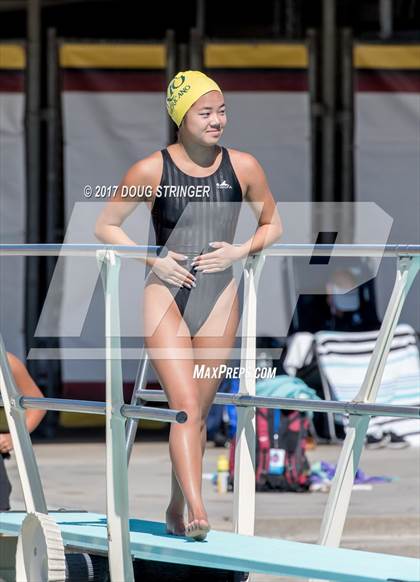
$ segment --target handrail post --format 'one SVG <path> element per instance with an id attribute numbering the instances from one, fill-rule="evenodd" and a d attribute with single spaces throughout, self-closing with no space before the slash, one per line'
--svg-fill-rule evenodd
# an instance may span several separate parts
<path id="1" fill-rule="evenodd" d="M 321 527 L 318 543 L 326 546 L 335 547 L 339 546 L 349 505 L 355 475 L 357 471 L 367 429 L 370 421 L 370 416 L 365 416 L 350 414 L 346 437 L 338 460 L 336 472 L 329 495 Z M 396 326 L 407 294 L 420 268 L 420 256 L 411 257 L 398 257 L 397 274 L 393 290 L 361 389 L 353 401 L 358 402 L 375 402 Z"/>
<path id="2" fill-rule="evenodd" d="M 140 405 L 144 402 L 141 397 L 141 391 L 145 389 L 146 387 L 147 372 L 149 363 L 149 359 L 147 351 L 145 347 L 143 347 L 142 354 L 136 375 L 131 401 L 131 405 Z M 126 448 L 127 464 L 129 464 L 138 426 L 139 420 L 132 418 L 128 418 L 126 422 L 125 432 L 126 434 Z"/>
<path id="3" fill-rule="evenodd" d="M 101 270 L 105 299 L 106 373 L 106 483 L 108 544 L 109 568 L 112 582 L 134 582 L 134 575 L 131 555 L 128 513 L 129 508 L 128 497 L 128 471 L 125 450 L 125 418 L 121 413 L 121 409 L 124 404 L 122 380 L 119 303 L 119 283 L 120 257 L 113 251 L 97 252 L 97 259 Z"/>
<path id="4" fill-rule="evenodd" d="M 235 457 L 233 521 L 235 534 L 254 535 L 255 515 L 255 406 L 237 406 L 237 423 Z M 264 262 L 264 254 L 249 256 L 244 269 L 244 307 L 242 323 L 241 369 L 245 368 L 247 374 L 241 375 L 239 393 L 252 396 L 256 395 L 255 380 L 257 294 L 258 281 Z"/>

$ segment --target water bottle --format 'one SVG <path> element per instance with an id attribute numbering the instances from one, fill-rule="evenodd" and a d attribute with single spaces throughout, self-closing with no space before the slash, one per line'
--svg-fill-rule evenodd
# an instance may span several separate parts
<path id="1" fill-rule="evenodd" d="M 225 454 L 218 457 L 217 468 L 217 492 L 221 494 L 226 493 L 228 490 L 229 468 L 229 461 Z"/>

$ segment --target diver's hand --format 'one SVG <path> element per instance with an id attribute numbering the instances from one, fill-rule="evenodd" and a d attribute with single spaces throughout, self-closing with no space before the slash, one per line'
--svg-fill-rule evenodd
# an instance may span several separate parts
<path id="1" fill-rule="evenodd" d="M 8 432 L 4 434 L 0 434 L 0 453 L 8 453 L 13 449 L 13 445 L 12 441 L 11 436 Z"/>
<path id="2" fill-rule="evenodd" d="M 168 251 L 167 255 L 163 258 L 158 257 L 153 261 L 152 270 L 159 278 L 165 282 L 178 287 L 186 287 L 191 288 L 196 286 L 194 275 L 180 265 L 179 265 L 177 261 L 187 260 L 187 256 L 172 251 Z"/>
<path id="3" fill-rule="evenodd" d="M 200 255 L 194 258 L 192 265 L 195 266 L 196 270 L 205 273 L 210 273 L 222 271 L 230 267 L 233 263 L 241 258 L 240 252 L 238 248 L 231 244 L 223 241 L 217 241 L 209 244 L 217 250 L 204 254 Z"/>

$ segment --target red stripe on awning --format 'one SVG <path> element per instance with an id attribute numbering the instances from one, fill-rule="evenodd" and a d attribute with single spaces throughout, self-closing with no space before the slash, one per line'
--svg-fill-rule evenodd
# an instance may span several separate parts
<path id="1" fill-rule="evenodd" d="M 355 78 L 356 92 L 375 92 L 420 93 L 420 75 L 418 71 L 388 71 L 382 70 L 380 71 L 371 71 L 367 72 L 361 71 L 357 72 Z"/>
<path id="2" fill-rule="evenodd" d="M 63 87 L 65 91 L 107 91 L 118 92 L 146 91 L 166 92 L 166 76 L 160 72 L 153 73 L 140 71 L 124 71 L 72 70 L 68 69 L 63 71 Z M 307 91 L 307 75 L 305 71 L 218 71 L 212 70 L 209 74 L 220 84 L 224 91 Z"/>
<path id="3" fill-rule="evenodd" d="M 102 92 L 106 91 L 115 92 L 162 92 L 166 91 L 166 80 L 165 76 L 162 72 L 124 71 L 114 71 L 110 70 L 104 71 L 84 69 L 85 70 L 72 70 L 68 69 L 63 71 L 62 76 L 62 87 L 64 91 L 81 91 Z"/>
<path id="4" fill-rule="evenodd" d="M 0 71 L 0 92 L 8 93 L 9 92 L 24 92 L 25 88 L 25 79 L 23 71 Z"/>
<path id="5" fill-rule="evenodd" d="M 112 92 L 166 92 L 166 78 L 162 72 L 134 71 L 62 70 L 62 87 L 63 91 Z M 211 76 L 226 91 L 289 91 L 303 92 L 308 91 L 308 84 L 307 73 L 303 71 L 229 71 L 211 70 Z M 418 71 L 372 71 L 355 71 L 355 87 L 357 92 L 387 92 L 420 93 L 420 75 Z M 23 71 L 4 71 L 0 72 L 0 92 L 25 92 L 25 79 Z"/>
<path id="6" fill-rule="evenodd" d="M 303 70 L 289 70 L 285 71 L 273 70 L 253 71 L 248 70 L 222 71 L 213 69 L 207 73 L 226 91 L 239 91 L 243 92 L 252 91 L 308 91 L 308 83 L 307 72 Z"/>

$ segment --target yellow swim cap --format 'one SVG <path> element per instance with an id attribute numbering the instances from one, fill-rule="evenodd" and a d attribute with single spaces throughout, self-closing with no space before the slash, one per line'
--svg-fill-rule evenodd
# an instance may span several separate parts
<path id="1" fill-rule="evenodd" d="M 217 83 L 200 71 L 193 71 L 189 70 L 179 72 L 168 85 L 166 102 L 168 113 L 179 128 L 183 118 L 191 106 L 203 95 L 211 91 L 221 91 Z"/>

